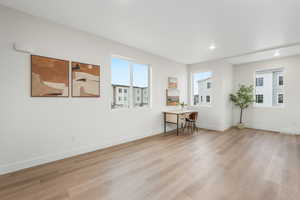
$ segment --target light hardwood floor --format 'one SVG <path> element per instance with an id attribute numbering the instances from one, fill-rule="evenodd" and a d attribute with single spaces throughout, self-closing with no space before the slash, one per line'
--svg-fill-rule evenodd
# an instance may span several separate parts
<path id="1" fill-rule="evenodd" d="M 193 135 L 179 135 L 157 136 L 115 147 L 78 156 L 29 169 L 5 175 L 0 177 L 0 200 L 96 200 L 100 199 L 107 200 L 151 200 L 156 199 L 167 200 L 171 199 L 176 200 L 255 200 L 300 200 L 300 136 L 286 135 L 248 129 L 242 130 L 232 129 L 223 133 L 219 132 L 201 130 Z"/>

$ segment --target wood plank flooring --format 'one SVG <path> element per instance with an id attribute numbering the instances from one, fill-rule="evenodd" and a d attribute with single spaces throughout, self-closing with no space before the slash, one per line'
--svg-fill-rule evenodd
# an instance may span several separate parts
<path id="1" fill-rule="evenodd" d="M 0 200 L 6 200 L 117 200 L 201 200 L 300 200 L 300 136 L 287 135 L 248 129 L 241 130 L 231 129 L 223 133 L 211 131 L 201 130 L 194 134 L 157 136 L 119 146 L 82 155 L 36 167 L 5 175 L 0 176 Z"/>

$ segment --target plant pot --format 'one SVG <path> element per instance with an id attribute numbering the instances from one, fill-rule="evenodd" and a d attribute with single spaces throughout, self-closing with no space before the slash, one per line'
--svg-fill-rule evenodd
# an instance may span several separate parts
<path id="1" fill-rule="evenodd" d="M 243 123 L 239 123 L 237 126 L 237 128 L 242 129 L 244 129 L 245 128 L 245 124 Z"/>

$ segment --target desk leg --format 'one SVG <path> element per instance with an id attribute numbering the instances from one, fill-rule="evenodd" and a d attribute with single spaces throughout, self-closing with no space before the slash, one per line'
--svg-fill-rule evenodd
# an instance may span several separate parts
<path id="1" fill-rule="evenodd" d="M 177 137 L 179 134 L 179 115 L 177 113 Z"/>
<path id="2" fill-rule="evenodd" d="M 166 113 L 164 113 L 164 133 L 166 133 Z"/>

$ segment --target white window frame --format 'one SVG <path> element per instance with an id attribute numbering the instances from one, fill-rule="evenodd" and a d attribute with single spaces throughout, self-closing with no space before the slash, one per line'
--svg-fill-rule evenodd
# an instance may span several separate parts
<path id="1" fill-rule="evenodd" d="M 213 85 L 213 71 L 209 70 L 202 71 L 202 70 L 200 71 L 196 71 L 190 72 L 189 76 L 190 78 L 190 94 L 190 98 L 189 102 L 190 106 L 195 107 L 212 107 Z M 203 102 L 205 102 L 205 104 L 200 104 L 200 99 L 201 97 L 198 93 L 199 97 L 199 103 L 198 105 L 194 105 L 194 74 L 203 73 L 207 73 L 207 72 L 211 73 L 211 79 L 210 84 L 211 82 L 211 87 L 208 89 L 211 90 L 210 98 L 210 102 L 208 103 L 206 103 L 206 96 L 207 95 L 203 96 Z"/>
<path id="2" fill-rule="evenodd" d="M 110 59 L 110 78 L 112 78 L 111 67 L 112 63 L 112 59 L 120 59 L 129 62 L 129 67 L 130 77 L 129 82 L 130 80 L 130 85 L 127 92 L 128 92 L 129 102 L 129 107 L 116 108 L 112 108 L 112 106 L 111 105 L 114 100 L 113 98 L 113 94 L 110 95 L 110 104 L 109 106 L 111 111 L 123 110 L 134 109 L 143 109 L 152 108 L 152 69 L 150 64 L 143 64 L 143 62 L 139 62 L 138 60 L 122 56 L 116 55 L 112 55 Z M 133 90 L 133 65 L 136 64 L 147 65 L 148 67 L 148 106 L 141 106 L 143 107 L 135 106 L 133 104 L 134 99 Z M 112 84 L 110 80 L 110 85 L 112 85 Z"/>

